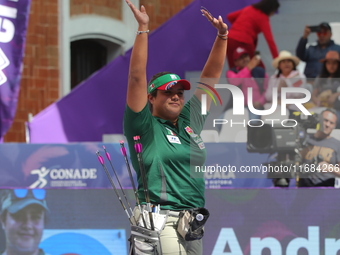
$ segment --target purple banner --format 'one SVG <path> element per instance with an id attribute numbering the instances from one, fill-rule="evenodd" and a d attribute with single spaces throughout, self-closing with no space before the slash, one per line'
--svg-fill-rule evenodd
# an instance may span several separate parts
<path id="1" fill-rule="evenodd" d="M 0 0 L 0 142 L 1 139 L 11 126 L 16 110 L 19 92 L 20 80 L 22 69 L 22 62 L 26 36 L 26 32 L 29 14 L 30 0 Z"/>
<path id="2" fill-rule="evenodd" d="M 256 189 L 242 190 L 238 189 L 230 190 L 208 190 L 206 196 L 206 206 L 210 211 L 210 217 L 205 228 L 204 247 L 204 254 L 220 255 L 235 254 L 254 255 L 269 254 L 286 255 L 319 254 L 336 255 L 340 249 L 339 220 L 338 214 L 339 206 L 336 202 L 339 191 L 335 189 L 292 189 Z"/>
<path id="3" fill-rule="evenodd" d="M 210 211 L 210 216 L 205 226 L 205 234 L 203 238 L 203 254 L 212 255 L 263 255 L 267 254 L 276 255 L 300 255 L 304 254 L 315 255 L 334 255 L 339 254 L 340 248 L 339 214 L 340 204 L 336 202 L 339 196 L 339 190 L 333 189 L 250 189 L 206 190 L 206 208 Z M 46 193 L 46 200 L 49 211 L 43 232 L 43 236 L 39 246 L 47 253 L 55 255 L 66 254 L 95 254 L 108 255 L 112 254 L 127 255 L 130 230 L 128 218 L 113 191 L 107 189 L 93 190 L 53 190 L 49 189 Z M 6 228 L 2 227 L 0 231 L 0 250 L 4 251 L 6 243 Z M 132 205 L 134 198 L 132 190 L 127 190 L 126 194 Z"/>

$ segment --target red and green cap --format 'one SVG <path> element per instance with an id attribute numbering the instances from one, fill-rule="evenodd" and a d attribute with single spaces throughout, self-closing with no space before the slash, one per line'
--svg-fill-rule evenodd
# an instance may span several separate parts
<path id="1" fill-rule="evenodd" d="M 181 79 L 178 75 L 174 74 L 166 74 L 157 78 L 148 84 L 148 93 L 152 93 L 153 91 L 157 89 L 160 90 L 168 90 L 172 87 L 178 83 L 182 84 L 185 91 L 186 90 L 190 90 L 191 87 L 190 82 L 184 79 Z"/>

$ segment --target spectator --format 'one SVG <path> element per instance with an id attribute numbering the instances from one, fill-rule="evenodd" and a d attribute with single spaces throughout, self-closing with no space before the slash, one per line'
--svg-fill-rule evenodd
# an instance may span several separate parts
<path id="1" fill-rule="evenodd" d="M 336 127 L 340 129 L 340 102 L 339 98 L 340 94 L 340 64 L 339 66 L 340 59 L 338 51 L 328 51 L 325 58 L 320 61 L 322 64 L 322 68 L 319 76 L 315 79 L 314 89 L 312 93 L 312 99 L 314 104 L 319 107 L 330 107 L 336 109 L 337 115 L 337 119 L 338 119 Z"/>
<path id="2" fill-rule="evenodd" d="M 1 207 L 1 224 L 6 236 L 6 250 L 0 254 L 5 255 L 45 255 L 44 251 L 38 247 L 40 243 L 45 225 L 46 213 L 48 209 L 45 198 L 45 190 L 39 189 L 34 189 L 30 190 L 26 189 L 15 189 L 13 190 L 5 190 L 1 200 L 2 204 Z"/>
<path id="3" fill-rule="evenodd" d="M 269 17 L 273 16 L 278 9 L 280 5 L 277 0 L 261 0 L 261 1 L 252 5 L 246 7 L 242 9 L 231 13 L 227 15 L 227 18 L 232 24 L 229 34 L 227 54 L 228 63 L 230 69 L 234 67 L 234 63 L 233 54 L 237 47 L 241 47 L 245 49 L 249 54 L 251 59 L 255 54 L 255 50 L 257 45 L 258 37 L 257 39 L 258 34 L 262 32 L 267 42 L 271 52 L 273 58 L 278 57 L 278 52 L 271 30 L 270 22 Z M 261 62 L 260 66 L 264 67 L 263 63 Z"/>
<path id="4" fill-rule="evenodd" d="M 272 101 L 273 88 L 278 87 L 278 95 L 280 99 L 281 87 L 298 87 L 305 86 L 306 82 L 306 78 L 304 74 L 300 73 L 296 68 L 300 61 L 297 57 L 292 55 L 289 51 L 281 51 L 278 57 L 273 60 L 272 64 L 275 69 L 276 67 L 276 73 L 270 77 L 267 91 L 265 96 L 267 101 Z M 288 93 L 286 98 L 298 98 L 305 95 L 299 93 Z M 295 105 L 288 105 L 290 116 L 292 116 L 292 112 L 299 110 Z"/>
<path id="5" fill-rule="evenodd" d="M 320 73 L 322 65 L 320 62 L 321 59 L 325 58 L 327 52 L 331 50 L 336 51 L 340 53 L 340 45 L 335 44 L 333 40 L 331 40 L 332 34 L 331 28 L 329 24 L 323 21 L 319 26 L 319 30 L 317 32 L 317 36 L 318 38 L 316 44 L 311 45 L 308 47 L 306 47 L 308 41 L 308 37 L 311 32 L 309 25 L 305 27 L 303 35 L 299 41 L 296 50 L 296 54 L 301 60 L 306 62 L 304 73 L 307 78 L 314 78 Z"/>
<path id="6" fill-rule="evenodd" d="M 226 75 L 229 83 L 238 86 L 242 89 L 244 96 L 244 103 L 247 108 L 248 102 L 248 88 L 252 88 L 252 100 L 254 108 L 259 110 L 263 109 L 265 102 L 265 92 L 267 88 L 268 84 L 267 79 L 268 77 L 263 68 L 257 65 L 260 63 L 260 56 L 256 55 L 251 60 L 249 53 L 243 47 L 239 47 L 233 52 L 234 65 L 236 66 L 227 71 Z M 261 119 L 261 117 L 252 113 L 249 111 L 249 119 Z"/>
<path id="7" fill-rule="evenodd" d="M 307 147 L 301 152 L 303 159 L 303 161 L 306 165 L 305 169 L 310 171 L 304 174 L 300 174 L 299 187 L 305 187 L 328 186 L 334 187 L 335 181 L 335 176 L 340 177 L 339 167 L 340 161 L 340 141 L 330 136 L 335 127 L 337 120 L 337 115 L 333 109 L 326 109 L 321 114 L 320 123 L 320 129 L 314 134 L 307 138 Z"/>

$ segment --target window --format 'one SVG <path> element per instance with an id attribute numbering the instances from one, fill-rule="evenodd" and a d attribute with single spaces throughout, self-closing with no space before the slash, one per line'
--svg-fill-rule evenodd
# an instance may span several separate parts
<path id="1" fill-rule="evenodd" d="M 86 79 L 92 74 L 107 64 L 108 58 L 108 50 L 106 46 L 98 40 L 90 39 L 82 39 L 84 40 L 79 40 L 71 42 L 71 89 L 73 89 L 81 82 Z"/>

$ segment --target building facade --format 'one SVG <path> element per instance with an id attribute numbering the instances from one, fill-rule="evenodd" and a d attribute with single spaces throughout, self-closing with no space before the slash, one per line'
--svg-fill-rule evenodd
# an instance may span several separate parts
<path id="1" fill-rule="evenodd" d="M 131 12 L 124 0 L 44 0 L 34 0 L 31 4 L 26 39 L 25 53 L 23 61 L 23 69 L 20 86 L 20 93 L 14 122 L 4 138 L 4 142 L 27 142 L 25 123 L 32 117 L 67 94 L 93 73 L 127 50 L 132 46 L 137 26 L 136 22 L 127 14 Z M 150 31 L 154 30 L 190 3 L 193 0 L 148 0 L 137 1 L 133 4 L 145 6 L 150 17 Z"/>

